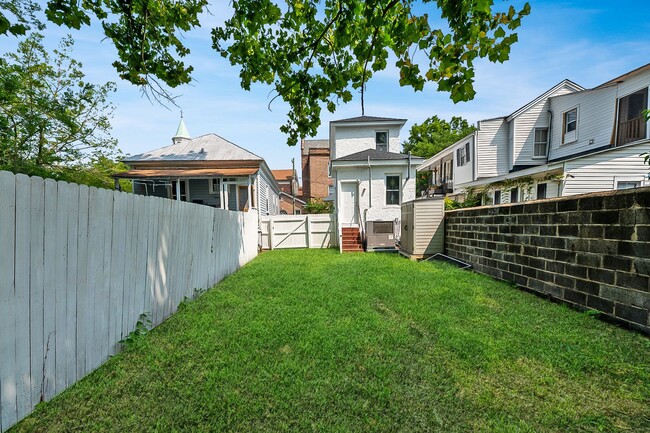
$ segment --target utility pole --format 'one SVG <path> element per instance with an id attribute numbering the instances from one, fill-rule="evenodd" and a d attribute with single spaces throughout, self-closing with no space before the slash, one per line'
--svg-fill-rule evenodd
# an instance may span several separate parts
<path id="1" fill-rule="evenodd" d="M 293 209 L 291 214 L 295 215 L 295 199 L 296 191 L 294 190 L 295 180 L 295 158 L 292 158 L 292 171 L 291 182 L 292 202 Z"/>

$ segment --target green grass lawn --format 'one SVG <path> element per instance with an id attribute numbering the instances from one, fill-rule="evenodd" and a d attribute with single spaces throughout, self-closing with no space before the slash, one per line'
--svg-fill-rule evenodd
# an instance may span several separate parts
<path id="1" fill-rule="evenodd" d="M 440 264 L 416 263 L 392 254 L 340 254 L 333 250 L 286 250 L 265 253 L 196 300 L 183 305 L 181 311 L 62 395 L 38 408 L 34 414 L 15 427 L 15 431 L 95 431 L 375 432 L 650 432 L 650 339 L 544 300 L 487 277 Z"/>

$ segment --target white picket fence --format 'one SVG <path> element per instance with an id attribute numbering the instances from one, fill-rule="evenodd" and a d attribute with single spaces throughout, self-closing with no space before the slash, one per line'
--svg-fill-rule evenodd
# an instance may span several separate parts
<path id="1" fill-rule="evenodd" d="M 265 216 L 261 217 L 260 223 L 263 249 L 306 248 L 329 248 L 338 245 L 336 234 L 336 222 L 335 215 L 331 214 L 311 214 L 309 215 L 287 215 Z"/>
<path id="2" fill-rule="evenodd" d="M 231 212 L 204 206 L 83 186 L 0 171 L 0 431 L 4 431 L 31 412 L 38 402 L 50 399 L 98 367 L 119 350 L 119 343 L 133 331 L 140 315 L 146 313 L 156 326 L 173 313 L 185 297 L 192 297 L 197 289 L 207 289 L 255 257 L 258 245 L 258 216 L 254 213 Z"/>

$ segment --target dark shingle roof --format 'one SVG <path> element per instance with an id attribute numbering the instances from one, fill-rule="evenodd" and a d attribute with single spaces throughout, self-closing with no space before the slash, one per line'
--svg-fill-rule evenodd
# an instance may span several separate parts
<path id="1" fill-rule="evenodd" d="M 372 160 L 404 160 L 410 157 L 406 154 L 396 153 L 374 150 L 376 149 L 368 149 L 363 151 L 359 152 L 335 159 L 334 161 L 364 161 L 369 159 Z"/>
<path id="2" fill-rule="evenodd" d="M 337 124 L 342 123 L 347 123 L 368 122 L 378 122 L 382 121 L 391 122 L 406 122 L 408 119 L 388 118 L 384 117 L 368 116 L 359 116 L 355 117 L 333 121 L 331 123 Z"/>

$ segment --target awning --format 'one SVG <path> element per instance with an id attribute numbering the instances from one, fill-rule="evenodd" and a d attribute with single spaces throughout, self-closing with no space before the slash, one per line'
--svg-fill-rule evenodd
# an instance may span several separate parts
<path id="1" fill-rule="evenodd" d="M 120 173 L 114 174 L 114 178 L 136 179 L 153 178 L 188 178 L 219 177 L 246 176 L 258 173 L 259 167 L 249 167 L 247 168 L 212 168 L 190 169 L 136 169 Z"/>

